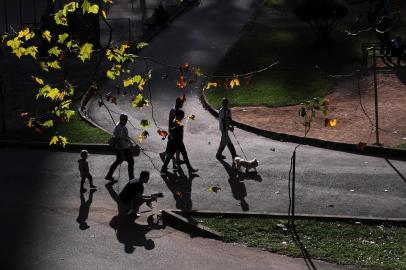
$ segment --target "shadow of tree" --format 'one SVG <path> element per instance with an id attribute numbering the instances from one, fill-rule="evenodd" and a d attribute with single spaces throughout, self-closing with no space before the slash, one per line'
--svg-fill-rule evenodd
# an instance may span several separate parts
<path id="1" fill-rule="evenodd" d="M 109 193 L 112 198 L 117 204 L 118 214 L 112 218 L 109 224 L 115 231 L 116 233 L 117 240 L 124 245 L 124 249 L 126 253 L 133 253 L 136 246 L 143 247 L 147 250 L 151 250 L 155 248 L 155 242 L 151 239 L 147 239 L 146 234 L 150 231 L 154 229 L 161 229 L 165 226 L 158 226 L 144 225 L 135 223 L 133 219 L 126 214 L 125 207 L 119 200 L 117 192 L 113 188 L 114 183 L 109 183 L 105 185 Z"/>
<path id="2" fill-rule="evenodd" d="M 297 231 L 295 225 L 291 225 L 291 227 L 290 227 L 292 235 L 291 235 L 293 240 L 300 250 L 302 254 L 304 260 L 308 269 L 311 270 L 317 270 L 317 269 L 313 262 L 311 257 L 306 248 L 303 244 Z"/>
<path id="3" fill-rule="evenodd" d="M 92 204 L 93 197 L 93 193 L 97 190 L 93 189 L 91 189 L 89 193 L 89 196 L 87 201 L 85 200 L 84 193 L 82 192 L 80 192 L 80 196 L 81 204 L 79 209 L 79 213 L 77 219 L 76 217 L 76 221 L 79 223 L 79 227 L 81 230 L 85 230 L 91 227 L 85 222 L 87 221 L 91 204 Z"/>
<path id="4" fill-rule="evenodd" d="M 192 199 L 191 201 L 192 183 L 194 178 L 199 177 L 199 175 L 195 174 L 191 174 L 187 177 L 179 166 L 178 172 L 174 173 L 167 172 L 166 174 L 161 176 L 169 189 L 171 191 L 176 202 L 176 208 L 183 210 L 192 210 Z"/>

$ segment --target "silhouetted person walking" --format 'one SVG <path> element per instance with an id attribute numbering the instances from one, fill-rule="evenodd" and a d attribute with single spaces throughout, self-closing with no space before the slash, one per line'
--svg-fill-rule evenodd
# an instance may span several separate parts
<path id="1" fill-rule="evenodd" d="M 391 56 L 392 56 L 397 58 L 397 65 L 399 66 L 401 65 L 401 61 L 405 48 L 405 46 L 400 35 L 396 35 L 396 36 L 391 42 Z"/>
<path id="2" fill-rule="evenodd" d="M 184 118 L 184 111 L 180 109 L 176 112 L 174 121 L 173 126 L 170 130 L 170 134 L 169 136 L 165 160 L 163 165 L 161 169 L 161 173 L 167 173 L 167 167 L 170 161 L 173 157 L 176 151 L 180 151 L 188 168 L 190 174 L 198 171 L 198 169 L 194 169 L 191 165 L 189 160 L 183 140 L 184 126 L 182 122 Z"/>
<path id="3" fill-rule="evenodd" d="M 89 169 L 87 158 L 88 158 L 88 151 L 86 150 L 82 150 L 80 153 L 81 159 L 78 160 L 78 162 L 81 180 L 80 188 L 80 192 L 84 192 L 87 190 L 84 188 L 84 184 L 87 177 L 88 181 L 89 179 L 90 189 L 95 189 L 96 187 L 93 183 L 92 175 L 90 174 Z"/>
<path id="4" fill-rule="evenodd" d="M 216 154 L 216 158 L 219 159 L 224 159 L 226 158 L 222 153 L 226 146 L 227 146 L 231 154 L 233 159 L 237 156 L 236 151 L 232 142 L 229 136 L 228 131 L 229 130 L 233 131 L 234 129 L 232 122 L 231 110 L 229 108 L 229 102 L 227 98 L 223 98 L 222 103 L 222 107 L 219 111 L 219 126 L 221 133 L 221 139 L 219 147 Z"/>
<path id="5" fill-rule="evenodd" d="M 175 122 L 174 122 L 176 114 L 176 112 L 182 108 L 185 100 L 185 96 L 181 96 L 183 97 L 178 97 L 175 102 L 175 106 L 170 110 L 168 120 L 168 130 L 170 131 L 173 127 Z M 176 162 L 174 158 L 172 159 L 173 163 L 173 167 L 176 168 L 176 163 L 180 164 L 181 162 L 180 157 L 180 153 L 178 150 L 176 153 Z M 162 161 L 164 162 L 165 160 L 167 149 L 163 152 L 159 154 Z M 168 148 L 168 143 L 167 146 Z"/>
<path id="6" fill-rule="evenodd" d="M 128 130 L 126 126 L 128 120 L 128 116 L 124 114 L 121 114 L 119 123 L 116 126 L 113 133 L 114 139 L 114 147 L 116 151 L 116 159 L 111 166 L 108 173 L 104 179 L 111 181 L 117 181 L 113 178 L 113 174 L 115 170 L 123 161 L 127 161 L 128 165 L 128 170 L 129 180 L 134 179 L 134 160 L 133 156 L 132 143 L 128 135 Z"/>

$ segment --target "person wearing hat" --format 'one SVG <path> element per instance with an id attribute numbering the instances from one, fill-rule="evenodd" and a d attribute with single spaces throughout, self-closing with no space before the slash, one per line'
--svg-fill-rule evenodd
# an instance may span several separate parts
<path id="1" fill-rule="evenodd" d="M 128 165 L 128 175 L 130 180 L 134 178 L 134 161 L 132 147 L 132 143 L 129 137 L 128 132 L 126 125 L 128 121 L 128 116 L 125 114 L 121 114 L 119 122 L 114 129 L 113 134 L 115 141 L 114 147 L 116 151 L 116 159 L 111 166 L 105 179 L 111 181 L 117 181 L 113 178 L 113 174 L 116 169 L 123 161 L 127 161 Z"/>
<path id="2" fill-rule="evenodd" d="M 231 154 L 233 159 L 237 156 L 236 151 L 232 142 L 229 136 L 228 131 L 229 130 L 233 131 L 234 129 L 232 122 L 231 110 L 229 108 L 229 101 L 227 98 L 223 98 L 222 102 L 222 106 L 220 110 L 219 111 L 219 126 L 221 133 L 221 139 L 219 147 L 216 154 L 216 158 L 219 159 L 224 159 L 226 158 L 222 153 L 226 146 L 227 146 Z"/>

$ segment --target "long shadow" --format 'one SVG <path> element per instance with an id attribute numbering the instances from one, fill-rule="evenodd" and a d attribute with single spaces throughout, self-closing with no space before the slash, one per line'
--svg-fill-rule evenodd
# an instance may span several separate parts
<path id="1" fill-rule="evenodd" d="M 314 264 L 310 255 L 305 247 L 301 241 L 300 237 L 296 229 L 296 226 L 294 225 L 290 227 L 290 229 L 292 234 L 292 238 L 299 248 L 305 261 L 307 268 L 311 270 L 317 270 L 316 266 Z"/>
<path id="2" fill-rule="evenodd" d="M 399 176 L 402 180 L 406 182 L 406 177 L 392 164 L 389 159 L 385 159 L 387 162 Z"/>
<path id="3" fill-rule="evenodd" d="M 229 176 L 229 177 L 228 181 L 232 191 L 233 196 L 235 199 L 240 201 L 240 204 L 243 211 L 249 211 L 249 205 L 246 201 L 245 198 L 247 195 L 246 187 L 244 182 L 241 181 L 245 180 L 249 180 L 249 179 L 257 181 L 262 181 L 262 179 L 260 175 L 255 172 L 253 173 L 241 173 L 237 171 L 237 170 L 228 163 L 223 160 L 219 160 L 227 172 Z"/>
<path id="4" fill-rule="evenodd" d="M 155 248 L 155 242 L 151 239 L 146 239 L 146 234 L 153 229 L 150 225 L 143 225 L 135 223 L 125 212 L 125 208 L 123 204 L 119 201 L 117 192 L 113 188 L 114 183 L 109 183 L 105 185 L 109 193 L 113 200 L 117 203 L 118 213 L 117 215 L 113 217 L 109 224 L 115 231 L 116 233 L 117 240 L 124 245 L 124 249 L 126 253 L 133 253 L 136 247 L 143 247 L 148 250 L 151 250 Z"/>
<path id="5" fill-rule="evenodd" d="M 97 190 L 94 189 L 91 189 L 89 192 L 88 200 L 86 201 L 85 199 L 84 192 L 80 192 L 80 196 L 81 204 L 79 209 L 79 213 L 77 218 L 76 219 L 77 223 L 78 222 L 80 230 L 85 230 L 91 227 L 85 222 L 87 221 L 91 204 L 92 204 L 93 197 L 93 193 Z"/>
<path id="6" fill-rule="evenodd" d="M 176 173 L 172 173 L 168 172 L 164 175 L 161 175 L 169 190 L 171 191 L 176 202 L 176 208 L 183 210 L 192 210 L 192 199 L 191 201 L 192 183 L 194 178 L 199 177 L 199 175 L 195 174 L 191 174 L 188 176 L 186 176 L 181 168 Z"/>

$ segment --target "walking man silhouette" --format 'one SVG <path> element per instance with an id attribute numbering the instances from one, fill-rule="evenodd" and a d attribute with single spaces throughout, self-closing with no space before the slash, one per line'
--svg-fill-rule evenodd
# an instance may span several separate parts
<path id="1" fill-rule="evenodd" d="M 128 135 L 128 130 L 126 126 L 129 117 L 125 114 L 121 114 L 119 123 L 116 126 L 113 133 L 115 144 L 114 142 L 114 147 L 116 151 L 116 159 L 111 166 L 108 173 L 104 179 L 111 181 L 117 181 L 113 178 L 113 174 L 119 164 L 120 165 L 123 161 L 127 161 L 128 165 L 128 170 L 129 180 L 134 179 L 134 160 L 133 156 L 132 143 Z"/>
<path id="2" fill-rule="evenodd" d="M 231 110 L 229 108 L 229 101 L 227 98 L 223 98 L 222 102 L 222 106 L 220 110 L 219 111 L 219 126 L 221 133 L 221 139 L 219 147 L 216 154 L 216 158 L 219 159 L 224 159 L 226 158 L 222 153 L 226 146 L 227 146 L 231 154 L 233 159 L 237 156 L 236 151 L 232 142 L 229 136 L 228 131 L 229 130 L 233 131 L 234 129 L 232 122 Z"/>

